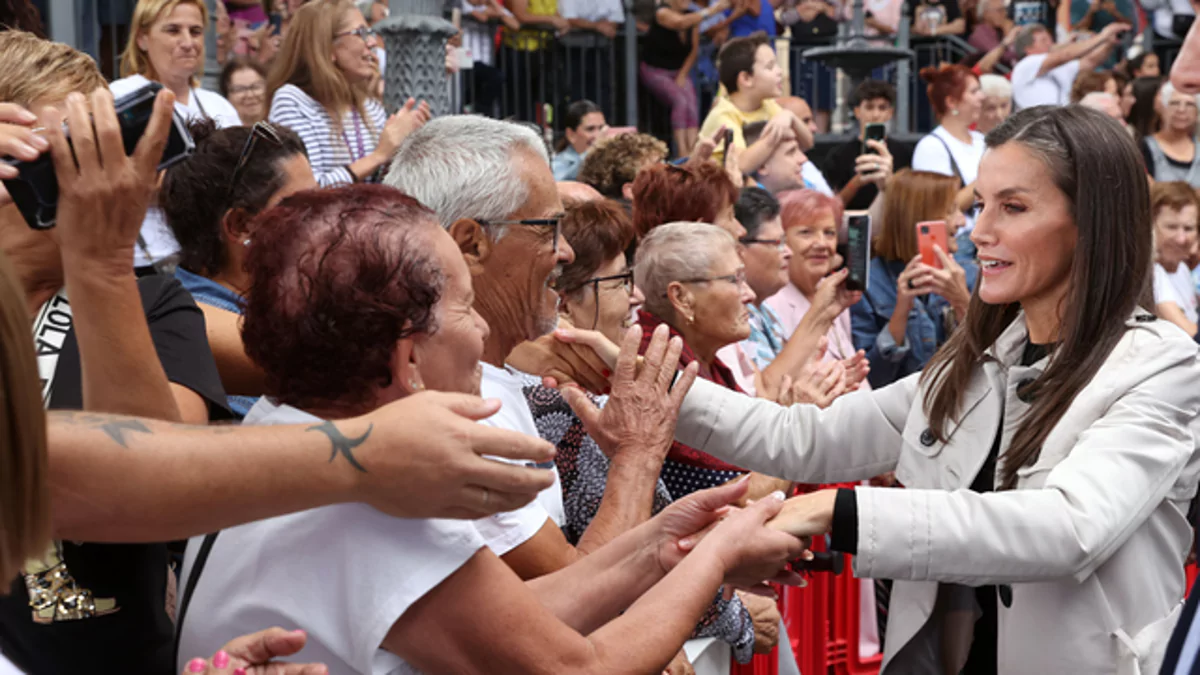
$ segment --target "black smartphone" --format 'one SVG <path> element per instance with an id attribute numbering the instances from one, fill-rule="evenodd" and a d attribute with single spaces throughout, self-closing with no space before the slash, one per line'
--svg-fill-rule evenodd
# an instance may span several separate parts
<path id="1" fill-rule="evenodd" d="M 57 180 L 51 155 L 44 153 L 35 160 L 27 162 L 22 160 L 0 159 L 19 170 L 18 178 L 3 180 L 4 186 L 30 227 L 41 231 L 55 226 L 58 195 Z M 163 86 L 156 82 L 145 86 L 114 101 L 126 153 L 132 154 L 145 131 L 153 111 L 155 95 Z M 183 118 L 175 111 L 163 157 L 157 167 L 162 170 L 189 156 L 195 147 Z"/>
<path id="2" fill-rule="evenodd" d="M 869 214 L 862 211 L 845 213 L 844 227 L 839 232 L 839 252 L 843 258 L 845 267 L 850 271 L 844 284 L 849 291 L 865 291 L 868 285 L 871 237 L 871 219 Z"/>
<path id="3" fill-rule="evenodd" d="M 872 140 L 882 142 L 886 141 L 887 134 L 886 125 L 881 123 L 872 123 L 865 126 L 861 154 L 876 154 L 876 151 L 868 146 L 866 142 Z"/>
<path id="4" fill-rule="evenodd" d="M 281 34 L 283 17 L 281 14 L 276 13 L 269 16 L 269 23 L 272 29 L 267 32 L 272 36 Z"/>
<path id="5" fill-rule="evenodd" d="M 724 131 L 723 150 L 723 154 L 722 158 L 723 168 L 727 167 L 729 156 L 729 151 L 732 145 L 734 133 L 732 129 L 727 129 Z"/>

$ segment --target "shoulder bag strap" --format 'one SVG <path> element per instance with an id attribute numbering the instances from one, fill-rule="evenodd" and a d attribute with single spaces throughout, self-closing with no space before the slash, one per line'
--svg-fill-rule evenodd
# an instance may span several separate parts
<path id="1" fill-rule="evenodd" d="M 959 167 L 949 146 L 946 141 L 935 133 L 930 132 L 930 136 L 934 138 L 943 145 L 947 153 L 953 173 L 959 178 L 965 188 L 967 183 Z"/>
<path id="2" fill-rule="evenodd" d="M 176 619 L 173 666 L 179 662 L 179 645 L 185 618 L 192 597 L 208 557 L 219 533 L 207 534 L 201 544 L 189 576 L 186 581 L 184 589 Z"/>

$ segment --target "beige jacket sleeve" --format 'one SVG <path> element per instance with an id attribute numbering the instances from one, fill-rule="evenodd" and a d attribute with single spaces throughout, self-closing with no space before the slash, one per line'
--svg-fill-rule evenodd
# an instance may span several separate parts
<path id="1" fill-rule="evenodd" d="M 918 374 L 881 389 L 856 392 L 839 397 L 829 408 L 822 410 L 812 405 L 796 405 L 786 408 L 765 400 L 751 397 L 702 380 L 697 380 L 688 394 L 681 409 L 676 435 L 677 440 L 734 465 L 764 474 L 799 482 L 824 483 L 864 480 L 895 468 L 902 446 L 902 431 L 916 395 Z"/>
<path id="2" fill-rule="evenodd" d="M 1098 395 L 1085 400 L 1081 394 L 1069 414 L 1091 415 L 1071 441 L 1053 443 L 1053 431 L 1038 462 L 1019 471 L 1023 484 L 1015 490 L 980 494 L 968 491 L 857 489 L 858 537 L 857 575 L 866 577 L 949 582 L 964 584 L 1035 582 L 1071 576 L 1082 582 L 1112 555 L 1170 498 L 1183 503 L 1195 493 L 1196 418 L 1200 405 L 1200 367 L 1189 339 L 1170 344 L 1148 345 L 1143 353 L 1157 353 L 1139 363 L 1121 364 L 1126 382 L 1099 387 Z"/>

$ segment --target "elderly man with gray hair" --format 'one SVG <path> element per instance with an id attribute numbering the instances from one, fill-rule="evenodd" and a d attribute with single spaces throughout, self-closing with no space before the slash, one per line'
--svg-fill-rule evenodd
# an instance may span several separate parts
<path id="1" fill-rule="evenodd" d="M 521 374 L 505 363 L 518 346 L 551 333 L 557 325 L 557 295 L 554 285 L 563 265 L 574 261 L 574 252 L 559 231 L 563 210 L 543 141 L 528 127 L 476 116 L 449 116 L 436 119 L 408 137 L 398 150 L 384 183 L 411 195 L 433 210 L 458 245 L 474 277 L 475 308 L 491 328 L 484 347 L 482 396 L 502 400 L 502 410 L 484 423 L 537 436 L 538 432 L 523 392 Z M 508 529 L 510 549 L 496 552 L 525 580 L 554 572 L 648 518 L 662 458 L 671 442 L 676 411 L 663 401 L 632 415 L 605 414 L 606 431 L 616 440 L 608 486 L 598 513 L 576 548 L 568 544 L 559 527 L 563 520 L 562 493 L 558 481 L 533 504 L 500 523 Z"/>
<path id="2" fill-rule="evenodd" d="M 1024 27 L 1013 44 L 1019 60 L 1011 72 L 1014 108 L 1018 110 L 1039 105 L 1065 105 L 1069 102 L 1072 83 L 1079 72 L 1093 70 L 1106 60 L 1113 47 L 1119 43 L 1121 35 L 1132 28 L 1125 23 L 1113 23 L 1106 26 L 1098 33 L 1088 38 L 1056 47 L 1048 30 L 1040 24 Z"/>

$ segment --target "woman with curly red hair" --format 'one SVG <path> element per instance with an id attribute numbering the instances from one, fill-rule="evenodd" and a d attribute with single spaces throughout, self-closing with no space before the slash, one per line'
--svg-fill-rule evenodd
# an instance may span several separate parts
<path id="1" fill-rule="evenodd" d="M 639 238 L 646 236 L 653 228 L 670 222 L 699 222 L 717 225 L 739 239 L 745 235 L 745 230 L 735 217 L 734 206 L 738 197 L 738 190 L 725 170 L 715 163 L 704 162 L 693 165 L 678 166 L 667 164 L 653 165 L 639 172 L 633 184 L 633 197 L 632 216 Z"/>
<path id="2" fill-rule="evenodd" d="M 979 164 L 984 151 L 984 135 L 971 129 L 978 121 L 985 98 L 978 79 L 966 66 L 944 63 L 938 66 L 923 68 L 919 74 L 927 84 L 927 94 L 940 125 L 917 143 L 910 168 L 916 171 L 928 171 L 959 178 L 962 187 L 970 185 L 976 180 Z"/>

